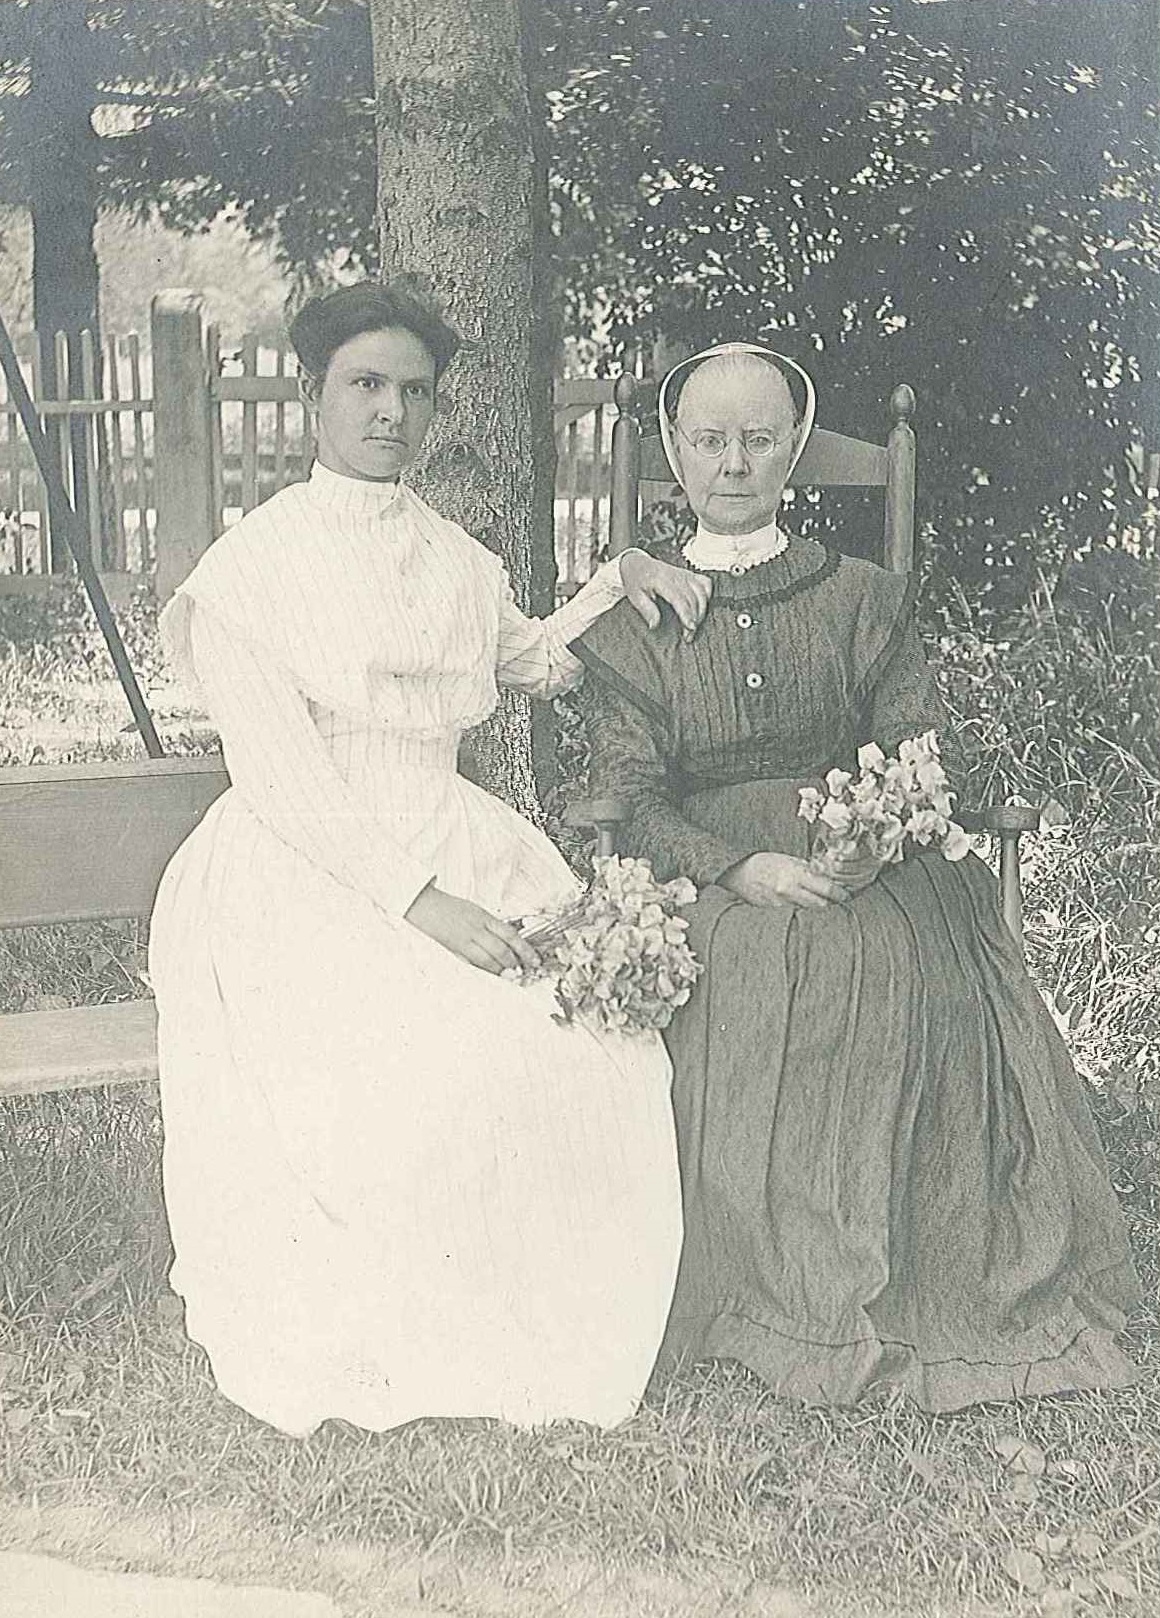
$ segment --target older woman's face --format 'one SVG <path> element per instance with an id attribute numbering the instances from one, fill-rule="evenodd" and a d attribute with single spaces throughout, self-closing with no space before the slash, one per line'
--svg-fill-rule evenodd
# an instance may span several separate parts
<path id="1" fill-rule="evenodd" d="M 334 351 L 323 380 L 312 400 L 317 410 L 318 458 L 325 467 L 348 476 L 371 481 L 393 481 L 417 456 L 433 415 L 435 395 L 435 368 L 431 355 L 419 338 L 404 328 L 391 327 L 357 334 Z"/>
<path id="2" fill-rule="evenodd" d="M 779 372 L 753 355 L 707 360 L 689 379 L 679 398 L 676 422 L 675 447 L 683 485 L 693 511 L 706 529 L 723 534 L 745 534 L 769 524 L 776 516 L 793 455 L 796 421 L 790 387 Z M 777 443 L 771 454 L 758 457 L 746 449 L 743 434 L 761 429 L 772 433 Z M 725 435 L 728 443 L 719 457 L 704 455 L 694 443 L 704 431 Z"/>

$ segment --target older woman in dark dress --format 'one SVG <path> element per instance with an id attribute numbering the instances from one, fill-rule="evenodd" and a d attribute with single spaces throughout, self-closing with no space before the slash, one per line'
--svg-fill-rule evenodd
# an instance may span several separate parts
<path id="1" fill-rule="evenodd" d="M 632 805 L 625 852 L 650 858 L 658 876 L 688 875 L 701 887 L 690 936 L 708 970 L 670 1030 L 685 1206 L 685 1251 L 661 1363 L 716 1356 L 740 1360 L 781 1392 L 814 1402 L 850 1402 L 872 1386 L 893 1382 L 931 1411 L 1020 1395 L 1126 1384 L 1134 1369 L 1113 1341 L 1137 1295 L 1125 1234 L 1076 1074 L 1001 918 L 991 873 L 973 854 L 952 865 L 935 850 L 912 850 L 901 863 L 820 874 L 809 867 L 812 829 L 798 816 L 799 791 L 872 740 L 891 753 L 902 739 L 946 724 L 913 622 L 910 581 L 783 532 L 775 520 L 783 487 L 812 427 L 813 385 L 795 365 L 753 345 L 726 345 L 682 364 L 661 385 L 661 435 L 700 524 L 684 558 L 715 579 L 707 620 L 690 644 L 675 623 L 651 636 L 621 607 L 588 629 L 575 648 L 590 671 L 584 694 L 596 790 Z"/>

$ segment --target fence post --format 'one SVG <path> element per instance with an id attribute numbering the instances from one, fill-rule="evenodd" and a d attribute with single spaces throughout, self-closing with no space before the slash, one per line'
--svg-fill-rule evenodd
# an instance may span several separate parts
<path id="1" fill-rule="evenodd" d="M 165 289 L 154 296 L 151 308 L 154 430 L 154 479 L 156 514 L 156 563 L 155 588 L 158 601 L 163 603 L 184 579 L 214 539 L 211 400 L 200 294 L 184 289 Z"/>

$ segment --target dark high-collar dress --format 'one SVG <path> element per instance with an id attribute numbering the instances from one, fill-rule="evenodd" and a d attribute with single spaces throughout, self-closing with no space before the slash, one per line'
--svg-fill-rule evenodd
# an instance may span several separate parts
<path id="1" fill-rule="evenodd" d="M 925 1408 L 1130 1382 L 1134 1368 L 1112 1340 L 1138 1295 L 1124 1230 L 1077 1074 L 1003 923 L 991 873 L 974 855 L 952 865 L 936 851 L 913 851 L 849 902 L 813 909 L 749 906 L 716 883 L 733 864 L 759 849 L 808 856 L 811 830 L 798 815 L 798 791 L 872 739 L 891 752 L 900 740 L 946 723 L 914 626 L 907 580 L 797 539 L 784 554 L 739 576 L 718 573 L 707 619 L 690 645 L 672 624 L 651 635 L 621 606 L 592 627 L 575 647 L 589 670 L 584 692 L 595 791 L 631 804 L 623 852 L 649 857 L 658 876 L 687 875 L 701 886 L 690 937 L 707 970 L 669 1031 L 685 1205 L 685 1249 L 662 1360 L 735 1357 L 784 1393 L 814 1402 L 850 1402 L 876 1383 L 900 1384 Z"/>

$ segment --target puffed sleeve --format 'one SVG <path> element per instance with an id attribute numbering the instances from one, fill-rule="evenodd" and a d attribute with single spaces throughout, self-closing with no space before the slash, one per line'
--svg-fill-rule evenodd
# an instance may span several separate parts
<path id="1" fill-rule="evenodd" d="M 210 715 L 219 732 L 232 785 L 256 817 L 277 836 L 344 885 L 368 895 L 390 917 L 399 920 L 434 875 L 388 837 L 376 819 L 348 787 L 333 762 L 312 719 L 306 699 L 287 676 L 262 659 L 245 638 L 201 602 L 191 606 L 188 624 L 189 656 Z"/>

